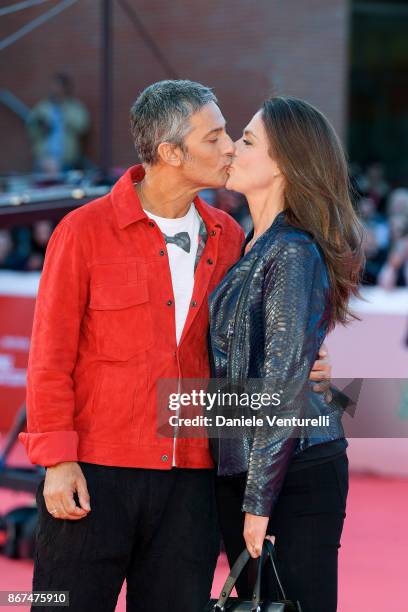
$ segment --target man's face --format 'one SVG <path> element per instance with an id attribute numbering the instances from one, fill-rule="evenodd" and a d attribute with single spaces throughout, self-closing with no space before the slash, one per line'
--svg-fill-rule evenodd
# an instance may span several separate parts
<path id="1" fill-rule="evenodd" d="M 185 179 L 199 189 L 210 188 L 219 188 L 224 186 L 228 178 L 228 168 L 231 163 L 235 148 L 234 143 L 225 131 L 226 122 L 219 108 L 215 103 L 211 102 L 204 107 L 190 118 L 191 129 L 184 141 L 186 152 L 181 170 Z"/>
<path id="2" fill-rule="evenodd" d="M 65 92 L 61 82 L 59 79 L 53 79 L 51 82 L 49 95 L 51 99 L 57 102 L 63 100 L 65 96 Z"/>

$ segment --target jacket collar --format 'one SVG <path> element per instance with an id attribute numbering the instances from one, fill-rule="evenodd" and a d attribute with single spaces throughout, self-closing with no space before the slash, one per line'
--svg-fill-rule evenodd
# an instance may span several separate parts
<path id="1" fill-rule="evenodd" d="M 133 183 L 143 180 L 145 172 L 142 165 L 137 165 L 129 168 L 121 178 L 116 183 L 113 187 L 111 193 L 112 202 L 119 228 L 123 229 L 129 225 L 142 219 L 147 217 L 143 210 L 141 203 Z"/>
<path id="2" fill-rule="evenodd" d="M 142 180 L 145 174 L 144 166 L 140 164 L 130 167 L 120 179 L 116 183 L 113 187 L 111 193 L 112 202 L 119 228 L 123 229 L 132 223 L 148 218 L 144 212 L 139 197 L 133 184 Z M 208 230 L 211 231 L 216 228 L 222 228 L 222 224 L 219 222 L 217 213 L 214 209 L 198 196 L 194 197 L 194 203 L 199 214 L 202 218 Z"/>
<path id="3" fill-rule="evenodd" d="M 222 224 L 219 219 L 217 215 L 217 210 L 212 207 L 203 200 L 197 195 L 194 199 L 194 203 L 197 211 L 203 220 L 209 232 L 217 228 L 221 229 L 221 234 L 223 228 Z"/>
<path id="4" fill-rule="evenodd" d="M 271 225 L 265 231 L 255 242 L 253 246 L 250 251 L 250 253 L 258 250 L 260 245 L 262 246 L 264 243 L 270 236 L 273 233 L 281 226 L 286 224 L 286 214 L 284 210 L 277 215 Z M 245 249 L 248 243 L 252 238 L 254 234 L 254 228 L 252 228 L 246 237 L 241 249 L 241 257 L 243 257 L 245 253 Z"/>

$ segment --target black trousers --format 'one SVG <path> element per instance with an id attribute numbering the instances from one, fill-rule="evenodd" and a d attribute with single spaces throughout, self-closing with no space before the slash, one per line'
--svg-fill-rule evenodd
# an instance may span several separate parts
<path id="1" fill-rule="evenodd" d="M 302 612 L 335 612 L 337 608 L 338 551 L 344 522 L 348 487 L 348 458 L 345 454 L 333 460 L 296 471 L 287 473 L 282 490 L 269 522 L 267 534 L 276 536 L 275 544 L 280 578 L 288 598 L 301 603 Z M 245 475 L 217 476 L 216 486 L 219 520 L 228 559 L 231 566 L 245 547 L 243 532 L 245 515 L 241 510 L 245 484 Z M 258 560 L 251 559 L 236 583 L 238 596 L 251 599 Z M 270 562 L 265 568 L 262 583 L 262 596 L 277 597 L 278 593 Z"/>
<path id="2" fill-rule="evenodd" d="M 201 612 L 208 602 L 218 555 L 220 541 L 216 510 L 214 470 L 174 468 L 168 471 L 148 469 L 111 467 L 79 462 L 87 482 L 91 500 L 91 511 L 86 518 L 76 521 L 56 519 L 47 511 L 43 495 L 44 479 L 36 490 L 39 518 L 36 537 L 36 550 L 34 566 L 33 590 L 69 591 L 70 603 L 69 610 L 73 612 L 114 612 L 123 581 L 127 580 L 127 612 L 169 612 L 180 611 Z M 33 612 L 42 609 L 50 611 L 58 607 L 32 607 Z"/>

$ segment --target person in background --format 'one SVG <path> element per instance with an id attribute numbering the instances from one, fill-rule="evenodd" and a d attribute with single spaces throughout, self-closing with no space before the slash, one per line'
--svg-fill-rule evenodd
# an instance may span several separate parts
<path id="1" fill-rule="evenodd" d="M 390 238 L 389 224 L 386 218 L 376 210 L 376 206 L 374 200 L 370 197 L 362 197 L 357 203 L 357 208 L 360 219 L 365 229 L 363 247 L 366 258 L 366 262 L 363 280 L 364 284 L 375 285 L 377 282 L 378 275 L 387 258 Z"/>
<path id="2" fill-rule="evenodd" d="M 82 139 L 89 129 L 90 123 L 89 114 L 84 104 L 73 95 L 73 82 L 67 74 L 58 73 L 53 76 L 48 97 L 40 101 L 32 110 L 27 121 L 27 127 L 32 142 L 35 171 L 50 174 L 55 174 L 81 167 L 83 163 L 82 154 Z"/>
<path id="3" fill-rule="evenodd" d="M 378 282 L 379 285 L 386 290 L 390 290 L 397 286 L 408 286 L 408 222 L 405 227 L 405 235 L 401 237 L 396 241 L 394 246 L 391 250 L 387 260 L 379 273 Z"/>
<path id="4" fill-rule="evenodd" d="M 33 225 L 31 232 L 31 247 L 29 255 L 26 262 L 25 269 L 31 271 L 42 270 L 47 246 L 55 225 L 49 220 L 40 220 Z"/>
<path id="5" fill-rule="evenodd" d="M 12 239 L 9 231 L 4 229 L 0 231 L 0 268 L 7 268 L 9 262 L 13 247 Z"/>
<path id="6" fill-rule="evenodd" d="M 395 215 L 403 215 L 408 217 L 408 189 L 404 188 L 397 188 L 392 191 L 389 197 L 387 205 L 387 214 L 389 218 Z"/>
<path id="7" fill-rule="evenodd" d="M 18 247 L 19 246 L 16 242 L 15 237 L 11 231 L 7 229 L 0 229 L 0 269 L 13 270 L 24 270 L 25 258 Z"/>
<path id="8" fill-rule="evenodd" d="M 381 213 L 385 212 L 386 202 L 390 189 L 390 188 L 385 178 L 385 172 L 383 164 L 379 161 L 375 160 L 368 164 L 364 173 L 357 178 L 356 183 L 356 187 L 361 195 L 372 198 L 375 204 L 376 210 Z"/>
<path id="9" fill-rule="evenodd" d="M 404 188 L 397 188 L 390 195 L 387 206 L 390 240 L 390 245 L 388 255 L 379 272 L 378 279 L 378 284 L 385 289 L 389 290 L 397 286 L 408 286 L 408 190 Z"/>

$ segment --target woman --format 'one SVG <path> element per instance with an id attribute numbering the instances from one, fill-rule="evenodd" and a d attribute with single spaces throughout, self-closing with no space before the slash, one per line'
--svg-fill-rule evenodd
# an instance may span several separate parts
<path id="1" fill-rule="evenodd" d="M 312 365 L 326 334 L 338 323 L 346 324 L 353 316 L 347 303 L 351 294 L 357 295 L 363 261 L 361 227 L 350 201 L 347 165 L 339 140 L 326 118 L 315 108 L 303 101 L 291 98 L 274 97 L 268 100 L 250 122 L 236 146 L 236 154 L 230 169 L 227 188 L 243 193 L 248 201 L 254 229 L 246 239 L 241 258 L 210 296 L 210 338 L 213 378 L 228 378 L 241 381 L 261 377 L 271 393 L 280 393 L 280 405 L 264 407 L 256 416 L 313 417 L 328 416 L 322 425 L 297 428 L 292 424 L 282 427 L 258 426 L 251 432 L 232 439 L 210 440 L 217 468 L 217 494 L 221 529 L 230 566 L 246 545 L 253 559 L 259 557 L 265 534 L 275 537 L 278 562 L 289 599 L 300 600 L 303 612 L 334 612 L 337 606 L 337 556 L 343 526 L 348 488 L 348 462 L 340 408 L 335 400 L 313 392 L 308 379 Z M 239 597 L 251 597 L 250 570 L 237 581 Z M 273 579 L 268 576 L 268 589 L 274 589 Z"/>

